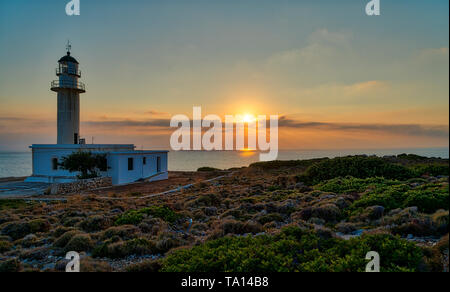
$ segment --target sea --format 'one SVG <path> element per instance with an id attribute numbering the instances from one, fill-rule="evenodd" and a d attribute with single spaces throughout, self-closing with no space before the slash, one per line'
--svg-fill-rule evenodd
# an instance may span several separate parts
<path id="1" fill-rule="evenodd" d="M 194 171 L 201 167 L 212 167 L 220 169 L 227 169 L 237 167 L 243 167 L 259 161 L 260 153 L 255 151 L 183 151 L 179 152 L 169 152 L 169 171 Z M 328 157 L 329 158 L 339 157 L 351 155 L 371 155 L 382 156 L 404 154 L 414 154 L 429 157 L 449 158 L 449 148 L 412 148 L 408 149 L 384 149 L 376 150 L 372 149 L 346 150 L 279 150 L 278 160 L 297 160 Z M 32 171 L 32 167 L 31 152 L 0 152 L 0 178 L 11 177 L 22 177 L 31 175 Z"/>

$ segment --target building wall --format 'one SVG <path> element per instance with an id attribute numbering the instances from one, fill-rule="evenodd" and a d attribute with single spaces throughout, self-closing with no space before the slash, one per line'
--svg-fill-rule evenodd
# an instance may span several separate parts
<path id="1" fill-rule="evenodd" d="M 78 144 L 78 142 L 75 142 L 75 133 L 78 141 L 80 137 L 80 97 L 79 93 L 69 89 L 59 90 L 57 97 L 57 135 L 57 144 Z M 61 76 L 62 79 L 65 76 Z"/>
<path id="2" fill-rule="evenodd" d="M 52 159 L 57 158 L 59 163 L 65 157 L 76 151 L 89 151 L 93 153 L 107 153 L 108 167 L 108 171 L 100 174 L 103 177 L 111 177 L 114 185 L 131 183 L 143 179 L 148 179 L 151 181 L 168 179 L 168 157 L 167 152 L 143 151 L 134 151 L 134 145 L 32 145 L 33 156 L 33 176 L 27 179 L 27 181 L 58 183 L 62 183 L 71 182 L 77 180 L 78 173 L 72 173 L 66 170 L 61 169 L 53 170 Z M 159 156 L 161 160 L 161 174 L 157 176 L 157 160 Z M 133 170 L 128 170 L 128 159 L 133 158 Z M 145 156 L 146 164 L 142 163 Z"/>
<path id="3" fill-rule="evenodd" d="M 160 157 L 161 161 L 161 166 L 160 173 L 167 173 L 168 169 L 168 156 L 166 152 L 156 153 L 148 153 L 137 151 L 136 152 L 124 153 L 112 153 L 108 154 L 108 161 L 110 169 L 107 171 L 112 178 L 114 185 L 130 183 L 138 181 L 140 179 L 147 179 L 157 174 L 157 157 Z M 133 158 L 133 166 L 132 170 L 129 170 L 128 165 L 128 160 Z M 155 177 L 151 180 L 167 179 L 167 175 L 164 175 L 159 178 Z M 144 158 L 146 158 L 146 164 L 143 163 Z"/>

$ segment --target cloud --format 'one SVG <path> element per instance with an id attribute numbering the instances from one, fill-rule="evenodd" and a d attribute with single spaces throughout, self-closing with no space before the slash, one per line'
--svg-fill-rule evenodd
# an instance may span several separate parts
<path id="1" fill-rule="evenodd" d="M 305 64 L 315 65 L 319 62 L 320 65 L 325 60 L 335 57 L 340 50 L 345 49 L 350 49 L 351 34 L 346 32 L 331 32 L 326 29 L 319 29 L 311 34 L 308 39 L 307 44 L 305 47 L 288 50 L 276 53 L 270 57 L 267 62 L 269 67 L 276 66 L 284 66 L 288 65 L 291 66 L 301 64 Z"/>
<path id="2" fill-rule="evenodd" d="M 356 123 L 334 123 L 311 121 L 304 121 L 293 119 L 283 115 L 279 120 L 279 128 L 304 129 L 312 129 L 328 131 L 352 132 L 357 131 L 376 132 L 394 135 L 445 138 L 449 137 L 449 129 L 448 125 L 432 125 L 410 124 L 388 124 L 374 123 L 370 124 Z M 104 127 L 118 130 L 121 128 L 146 128 L 163 128 L 170 129 L 170 119 L 154 119 L 141 121 L 133 120 L 99 121 L 93 121 L 87 122 L 84 124 L 94 127 Z"/>
<path id="3" fill-rule="evenodd" d="M 93 121 L 89 121 L 83 122 L 84 125 L 94 127 L 108 127 L 112 128 L 127 127 L 170 127 L 170 119 L 162 119 L 140 120 L 134 120 L 126 119 L 124 120 L 111 120 Z"/>
<path id="4" fill-rule="evenodd" d="M 167 113 L 154 110 L 150 110 L 146 112 L 145 113 L 145 114 L 153 116 L 162 116 L 167 115 Z"/>
<path id="5" fill-rule="evenodd" d="M 441 138 L 448 138 L 449 134 L 449 129 L 448 125 L 430 125 L 408 124 L 369 124 L 347 123 L 333 123 L 321 122 L 301 121 L 290 119 L 285 116 L 280 118 L 279 127 L 302 129 L 313 129 L 329 131 L 357 131 L 378 132 L 395 135 L 417 136 Z"/>

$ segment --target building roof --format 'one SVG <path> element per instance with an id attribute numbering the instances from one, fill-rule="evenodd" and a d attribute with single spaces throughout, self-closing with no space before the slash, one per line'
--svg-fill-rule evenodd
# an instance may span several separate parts
<path id="1" fill-rule="evenodd" d="M 79 64 L 77 60 L 70 55 L 70 52 L 67 52 L 67 55 L 63 57 L 58 61 L 59 63 L 64 62 L 70 62 L 74 63 Z"/>

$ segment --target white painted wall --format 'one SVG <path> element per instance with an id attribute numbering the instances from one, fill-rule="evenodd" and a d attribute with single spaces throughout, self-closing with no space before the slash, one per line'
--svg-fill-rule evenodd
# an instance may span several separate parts
<path id="1" fill-rule="evenodd" d="M 157 174 L 157 157 L 161 157 L 161 172 L 167 173 L 168 169 L 168 157 L 167 152 L 157 152 L 135 151 L 136 152 L 122 153 L 108 153 L 108 161 L 110 169 L 107 171 L 112 178 L 114 184 L 125 184 L 135 182 L 141 179 L 150 177 Z M 133 158 L 133 170 L 128 170 L 128 159 Z M 146 157 L 146 165 L 143 164 L 143 158 Z M 161 179 L 167 179 L 167 176 L 161 176 Z M 157 178 L 152 179 L 157 181 Z"/>
<path id="2" fill-rule="evenodd" d="M 32 145 L 33 172 L 33 176 L 27 179 L 27 181 L 52 183 L 57 182 L 68 182 L 76 180 L 78 173 L 72 173 L 66 170 L 61 169 L 53 170 L 52 158 L 57 158 L 59 163 L 65 157 L 76 151 L 89 151 L 93 153 L 107 153 L 108 167 L 107 172 L 101 173 L 101 176 L 107 176 L 112 178 L 114 185 L 132 183 L 144 178 L 148 178 L 157 174 L 157 157 L 161 158 L 161 174 L 151 179 L 152 181 L 168 179 L 168 156 L 167 152 L 151 151 L 134 151 L 134 145 L 94 145 L 89 144 L 85 145 Z M 134 164 L 133 170 L 128 170 L 128 158 L 133 158 Z M 146 165 L 143 164 L 143 157 L 146 157 Z"/>

